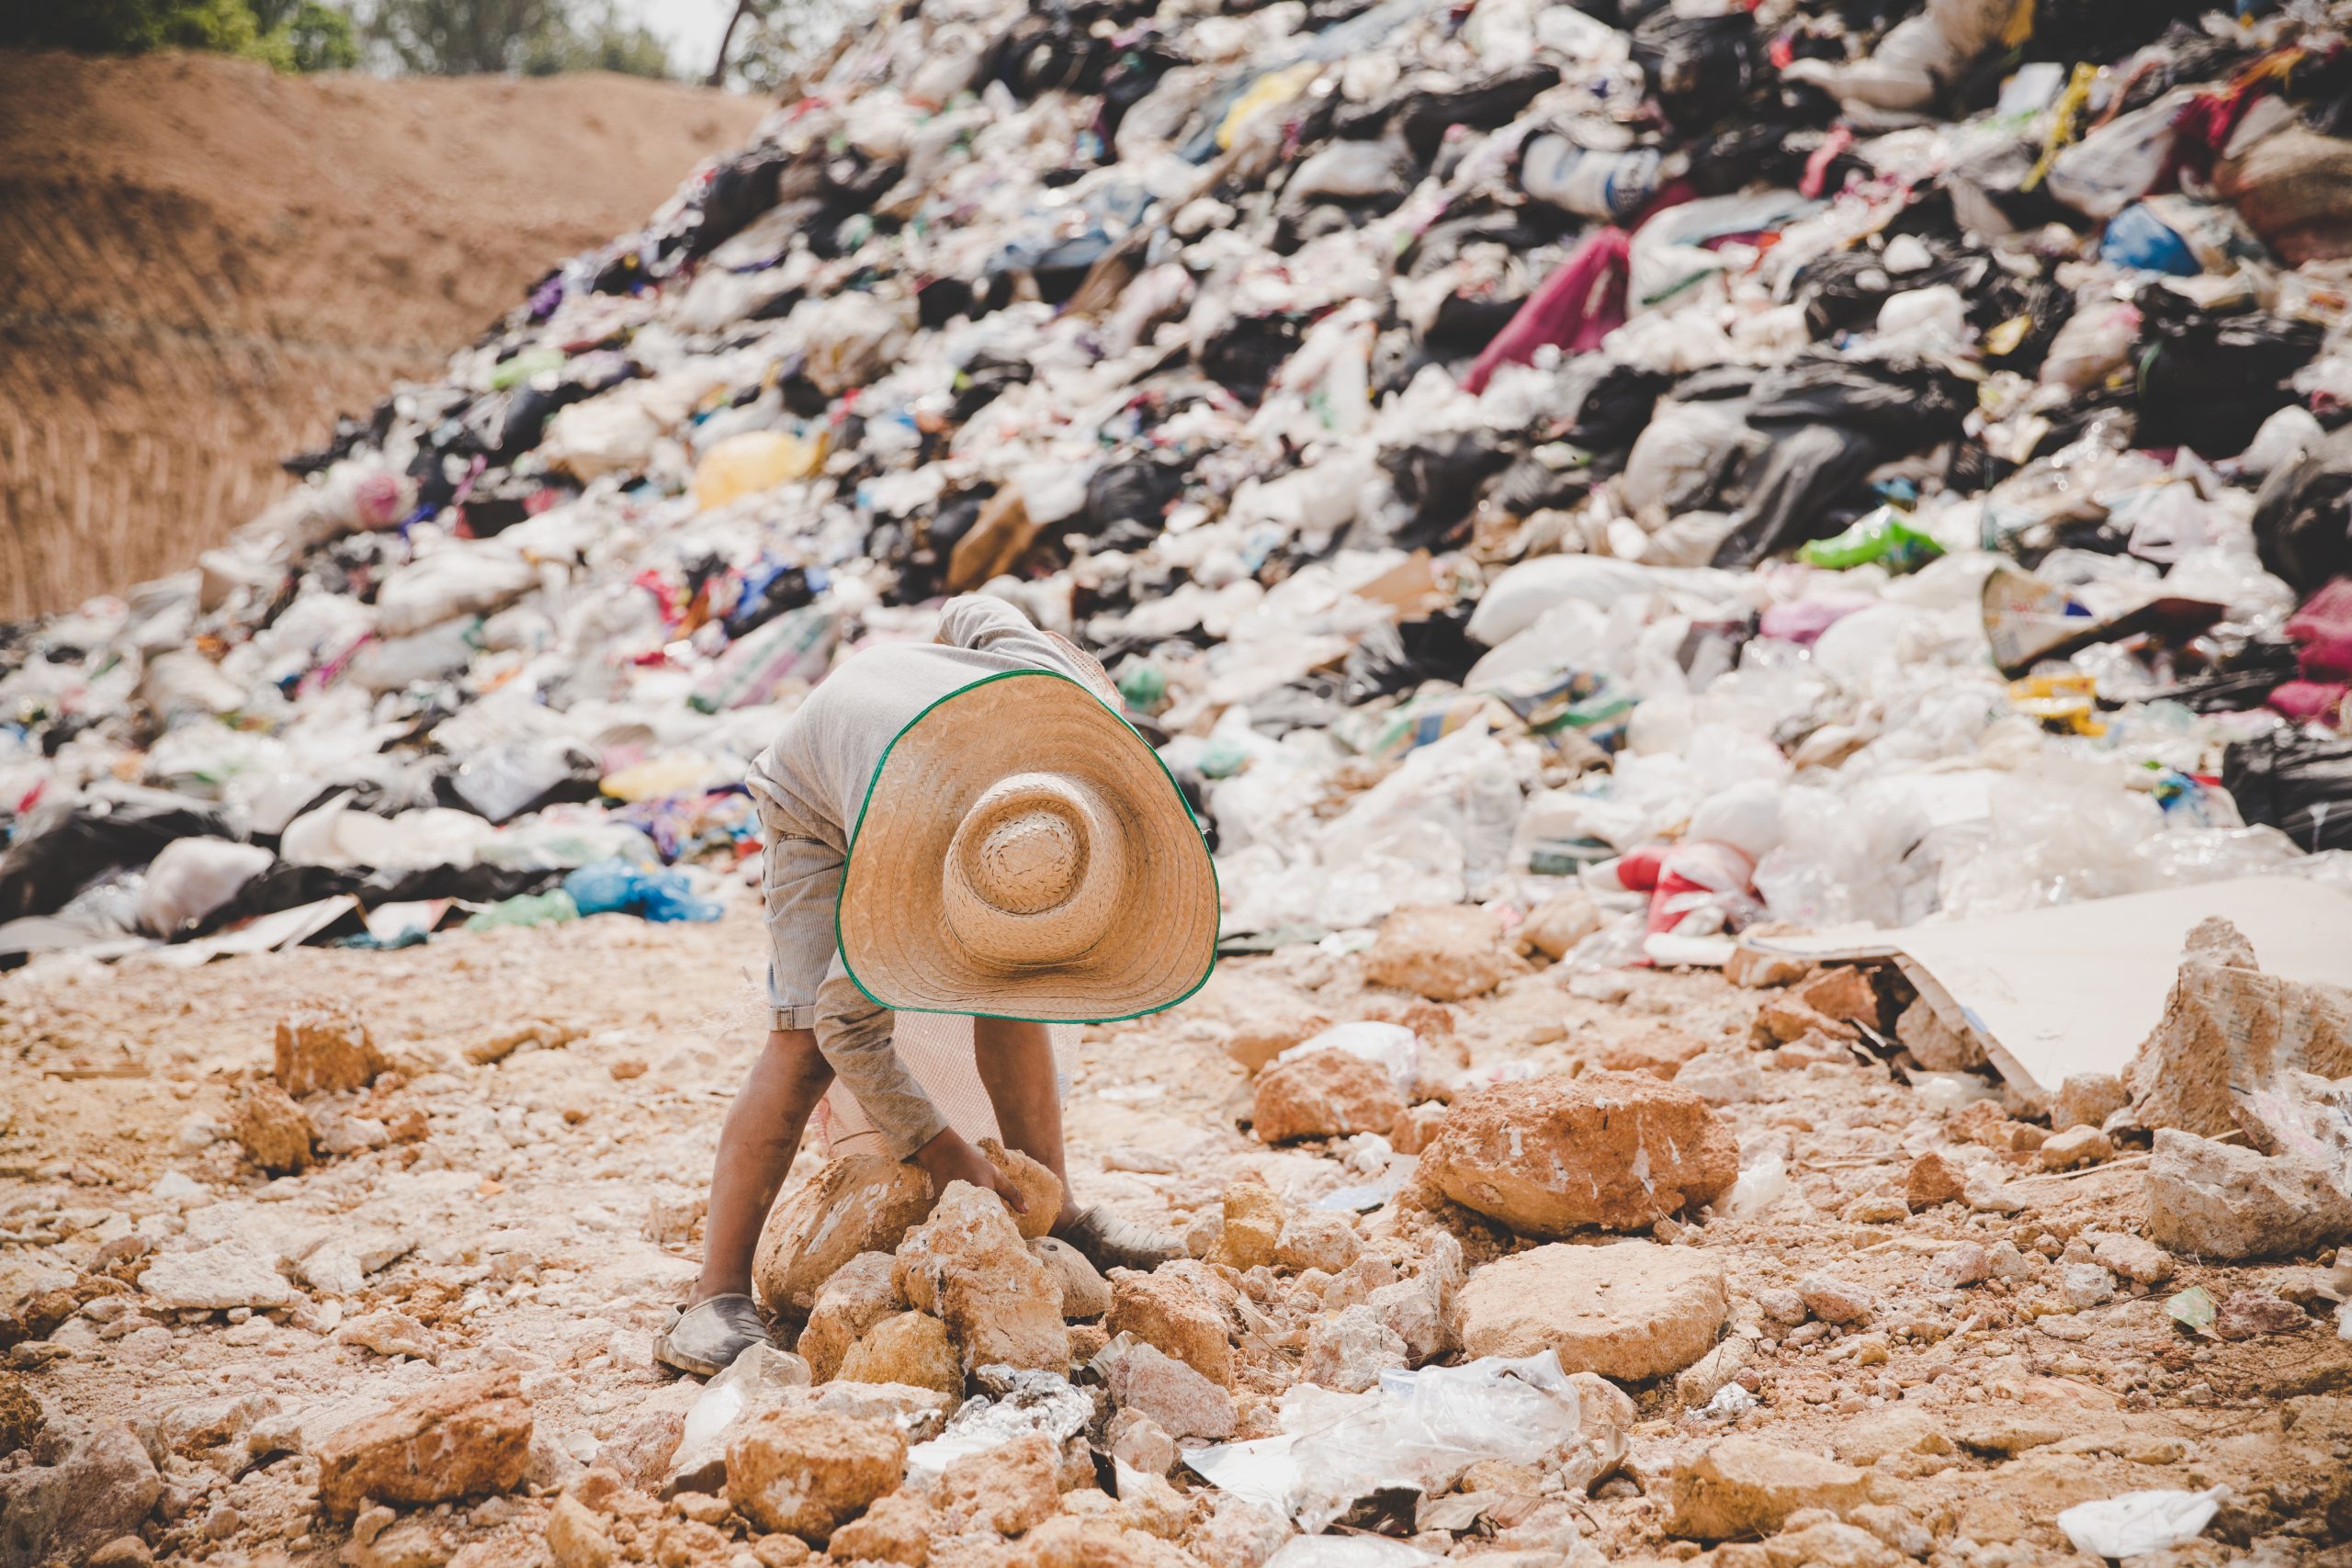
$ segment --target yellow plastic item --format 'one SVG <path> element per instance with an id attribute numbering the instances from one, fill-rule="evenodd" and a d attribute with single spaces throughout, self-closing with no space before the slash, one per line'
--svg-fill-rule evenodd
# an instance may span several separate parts
<path id="1" fill-rule="evenodd" d="M 694 486 L 698 508 L 705 510 L 724 506 L 751 494 L 815 474 L 825 454 L 822 438 L 807 439 L 781 431 L 744 432 L 723 439 L 704 454 L 695 468 Z"/>
<path id="2" fill-rule="evenodd" d="M 2094 680 L 2086 674 L 2031 676 L 2010 682 L 2009 696 L 2014 708 L 2047 726 L 2063 727 L 2079 736 L 2095 737 L 2106 734 L 2107 727 L 2098 715 Z"/>
<path id="3" fill-rule="evenodd" d="M 627 804 L 685 794 L 709 785 L 714 773 L 708 761 L 690 753 L 673 753 L 630 765 L 602 777 L 599 787 L 603 795 Z"/>
<path id="4" fill-rule="evenodd" d="M 1320 72 L 1320 66 L 1309 61 L 1261 76 L 1234 103 L 1219 125 L 1216 138 L 1217 148 L 1229 151 L 1243 128 L 1261 113 L 1288 102 L 1306 88 Z"/>

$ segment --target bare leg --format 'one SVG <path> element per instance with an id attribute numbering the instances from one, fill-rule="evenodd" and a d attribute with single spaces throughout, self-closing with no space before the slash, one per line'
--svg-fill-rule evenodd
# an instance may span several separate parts
<path id="1" fill-rule="evenodd" d="M 751 1294 L 751 1269 L 759 1234 L 797 1153 L 807 1122 L 834 1076 L 819 1051 L 813 1031 L 773 1031 L 726 1118 L 717 1150 L 707 1217 L 704 1264 L 689 1303 L 694 1305 L 718 1294 Z"/>
<path id="2" fill-rule="evenodd" d="M 1056 1227 L 1067 1225 L 1080 1214 L 1070 1192 L 1065 1160 L 1061 1111 L 1049 1031 L 1045 1023 L 976 1016 L 973 1021 L 977 1068 L 1008 1146 L 1022 1151 L 1049 1168 L 1062 1181 L 1065 1196 Z"/>

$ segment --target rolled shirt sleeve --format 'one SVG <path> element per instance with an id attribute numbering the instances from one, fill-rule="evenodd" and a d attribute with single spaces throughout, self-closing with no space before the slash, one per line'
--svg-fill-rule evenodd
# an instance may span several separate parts
<path id="1" fill-rule="evenodd" d="M 894 1012 L 876 1004 L 855 986 L 837 957 L 819 990 L 815 1029 L 819 1051 L 879 1131 L 894 1157 L 904 1161 L 946 1129 L 949 1124 L 894 1048 Z"/>

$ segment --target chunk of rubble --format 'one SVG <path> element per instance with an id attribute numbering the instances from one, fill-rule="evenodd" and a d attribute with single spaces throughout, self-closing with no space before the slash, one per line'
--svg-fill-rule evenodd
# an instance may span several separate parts
<path id="1" fill-rule="evenodd" d="M 1515 944 L 1522 955 L 1540 955 L 1554 961 L 1561 960 L 1580 942 L 1601 929 L 1602 917 L 1592 897 L 1579 888 L 1570 888 L 1555 894 L 1531 910 L 1511 934 Z"/>
<path id="2" fill-rule="evenodd" d="M 992 1192 L 956 1181 L 940 1198 L 928 1219 L 909 1233 L 898 1251 L 893 1281 L 910 1304 L 944 1321 L 956 1341 L 965 1371 L 988 1363 L 1066 1373 L 1069 1364 L 1069 1343 L 1057 1280 L 1048 1267 L 1027 1250 L 1004 1203 Z"/>
<path id="3" fill-rule="evenodd" d="M 827 1555 L 833 1562 L 873 1562 L 902 1565 L 906 1568 L 926 1568 L 932 1539 L 947 1526 L 940 1513 L 922 1499 L 903 1491 L 879 1497 L 865 1514 L 834 1530 L 827 1546 Z"/>
<path id="4" fill-rule="evenodd" d="M 1265 1067 L 1283 1052 L 1332 1027 L 1333 1020 L 1322 1010 L 1300 1000 L 1285 999 L 1241 1003 L 1242 1016 L 1234 1022 L 1224 1043 L 1227 1055 L 1252 1074 Z"/>
<path id="5" fill-rule="evenodd" d="M 350 1010 L 339 1004 L 314 1000 L 289 1012 L 276 1025 L 273 1077 L 288 1094 L 299 1099 L 316 1093 L 348 1092 L 367 1088 L 389 1066 L 363 1021 Z"/>
<path id="6" fill-rule="evenodd" d="M 1173 1469 L 1178 1455 L 1173 1440 L 1160 1425 L 1142 1410 L 1118 1409 L 1105 1425 L 1104 1446 L 1117 1461 L 1141 1472 L 1164 1476 Z"/>
<path id="7" fill-rule="evenodd" d="M 1708 1541 L 1775 1534 L 1798 1511 L 1822 1507 L 1838 1515 L 1870 1503 L 1867 1475 L 1854 1468 L 1817 1455 L 1747 1438 L 1724 1438 L 1681 1464 L 1673 1479 L 1669 1534 Z"/>
<path id="8" fill-rule="evenodd" d="M 1761 1070 L 1748 1051 L 1706 1051 L 1679 1066 L 1671 1080 L 1675 1085 L 1694 1094 L 1711 1107 L 1752 1103 L 1765 1097 L 1765 1083 Z"/>
<path id="9" fill-rule="evenodd" d="M 1195 1438 L 1221 1441 L 1232 1437 L 1239 1421 L 1235 1399 L 1225 1388 L 1151 1345 L 1123 1337 L 1111 1342 L 1094 1360 L 1116 1405 L 1146 1414 L 1174 1439 Z"/>
<path id="10" fill-rule="evenodd" d="M 894 1251 L 910 1229 L 922 1221 L 932 1206 L 931 1180 L 920 1168 L 879 1156 L 854 1156 L 827 1164 L 808 1183 L 786 1195 L 770 1213 L 755 1249 L 752 1276 L 757 1304 L 769 1315 L 804 1316 L 813 1309 L 818 1295 L 841 1269 L 860 1254 Z"/>
<path id="11" fill-rule="evenodd" d="M 2140 1284 L 2154 1285 L 2170 1278 L 2176 1268 L 2174 1258 L 2163 1248 L 2141 1237 L 2120 1234 L 2109 1234 L 2098 1236 L 2093 1246 L 2093 1260 L 2125 1279 Z"/>
<path id="12" fill-rule="evenodd" d="M 1280 1198 L 1261 1179 L 1245 1179 L 1229 1184 L 1221 1198 L 1222 1225 L 1208 1260 L 1243 1270 L 1276 1263 L 1280 1234 L 1286 1220 L 1286 1210 Z"/>
<path id="13" fill-rule="evenodd" d="M 1051 1169 L 1021 1150 L 1010 1149 L 996 1138 L 983 1138 L 978 1145 L 979 1152 L 1020 1191 L 1025 1207 L 1013 1216 L 1016 1228 L 1025 1241 L 1047 1236 L 1059 1216 L 1065 1195 L 1062 1181 Z"/>
<path id="14" fill-rule="evenodd" d="M 2077 1126 L 2099 1127 L 2115 1112 L 2129 1103 L 2130 1094 L 2119 1075 L 2103 1073 L 2072 1075 L 2063 1081 L 2051 1101 L 2051 1122 L 2054 1131 Z"/>
<path id="15" fill-rule="evenodd" d="M 1826 1273 L 1814 1273 L 1798 1280 L 1795 1290 L 1811 1314 L 1826 1322 L 1842 1326 L 1866 1323 L 1877 1311 L 1876 1297 L 1863 1287 Z"/>
<path id="16" fill-rule="evenodd" d="M 1077 1248 L 1059 1239 L 1048 1236 L 1030 1241 L 1028 1249 L 1053 1271 L 1060 1286 L 1062 1316 L 1069 1321 L 1091 1320 L 1103 1316 L 1113 1306 L 1113 1292 L 1107 1280 Z"/>
<path id="17" fill-rule="evenodd" d="M 807 1362 L 815 1382 L 828 1382 L 835 1375 L 849 1347 L 877 1323 L 907 1308 L 892 1280 L 896 1258 L 888 1252 L 861 1253 L 839 1269 L 819 1292 L 795 1348 Z"/>
<path id="18" fill-rule="evenodd" d="M 1020 1535 L 1051 1517 L 1059 1501 L 1060 1449 L 1045 1432 L 1028 1432 L 989 1450 L 959 1459 L 947 1467 L 939 1488 L 939 1510 L 956 1524 L 1007 1536 Z"/>
<path id="19" fill-rule="evenodd" d="M 1385 919 L 1363 963 L 1366 983 L 1412 992 L 1435 1001 L 1453 1002 L 1483 994 L 1525 968 L 1503 945 L 1501 925 L 1495 916 L 1473 906 L 1406 908 L 1396 910 Z"/>
<path id="20" fill-rule="evenodd" d="M 904 1434 L 891 1420 L 852 1416 L 821 1410 L 786 1407 L 765 1410 L 745 1421 L 729 1444 L 727 1454 L 727 1496 L 737 1511 L 761 1529 L 792 1534 L 815 1546 L 824 1546 L 835 1530 L 897 1487 L 905 1477 L 908 1445 Z"/>
<path id="21" fill-rule="evenodd" d="M 1955 1161 L 1939 1151 L 1930 1150 L 1919 1155 L 1905 1175 L 1905 1198 L 1909 1208 L 1915 1212 L 1965 1199 L 1966 1173 Z"/>
<path id="22" fill-rule="evenodd" d="M 2097 1126 L 2077 1124 L 2054 1134 L 2043 1142 L 2037 1152 L 2038 1162 L 2044 1170 L 2067 1171 L 2102 1163 L 2113 1157 L 2116 1151 L 2112 1140 Z"/>
<path id="23" fill-rule="evenodd" d="M 1973 1032 L 1950 1024 L 1925 997 L 1917 998 L 1896 1017 L 1895 1040 L 1926 1069 L 1934 1072 L 1962 1072 L 1988 1066 L 1988 1058 Z"/>
<path id="24" fill-rule="evenodd" d="M 1434 1143 L 1419 1158 L 1419 1176 L 1446 1198 L 1501 1222 L 1526 1236 L 1555 1238 L 1586 1226 L 1633 1231 L 1723 1197 L 1738 1177 L 1738 1148 L 1730 1128 L 1693 1094 L 1642 1075 L 1603 1073 L 1580 1078 L 1549 1077 L 1494 1086 L 1456 1104 Z"/>
<path id="25" fill-rule="evenodd" d="M 147 1447 L 120 1421 L 62 1422 L 49 1432 L 21 1467 L 0 1472 L 0 1557 L 12 1565 L 56 1562 L 84 1563 L 110 1543 L 127 1535 L 134 1538 L 162 1495 L 163 1483 Z"/>
<path id="26" fill-rule="evenodd" d="M 270 1175 L 300 1173 L 311 1164 L 318 1131 L 310 1114 L 275 1080 L 264 1080 L 248 1086 L 239 1096 L 232 1113 L 231 1134 L 255 1166 Z"/>
<path id="27" fill-rule="evenodd" d="M 1234 1382 L 1235 1360 L 1229 1337 L 1229 1319 L 1219 1292 L 1201 1275 L 1170 1265 L 1152 1272 L 1114 1269 L 1110 1276 L 1112 1303 L 1104 1326 L 1113 1335 L 1125 1334 L 1180 1360 L 1219 1385 L 1229 1388 Z"/>
<path id="28" fill-rule="evenodd" d="M 424 1325 L 398 1311 L 383 1310 L 349 1319 L 337 1327 L 333 1337 L 334 1343 L 366 1349 L 382 1357 L 405 1356 L 430 1362 L 438 1362 L 440 1351 L 438 1341 Z"/>
<path id="29" fill-rule="evenodd" d="M 349 1521 L 369 1501 L 413 1506 L 512 1492 L 523 1484 L 531 1442 L 534 1419 L 514 1371 L 503 1371 L 445 1378 L 378 1414 L 360 1418 L 329 1434 L 316 1448 L 319 1508 L 330 1520 Z"/>
<path id="30" fill-rule="evenodd" d="M 1287 1216 L 1276 1242 L 1276 1258 L 1282 1267 L 1299 1272 L 1314 1268 L 1336 1275 L 1360 1256 L 1363 1243 L 1348 1215 L 1327 1211 L 1299 1210 Z"/>
<path id="31" fill-rule="evenodd" d="M 2293 1154 L 2270 1155 L 2166 1128 L 2154 1134 L 2153 1156 L 2144 1174 L 2149 1237 L 2172 1251 L 2211 1259 L 2240 1260 L 2300 1254 L 2352 1235 L 2352 1201 L 2320 1165 Z"/>
<path id="32" fill-rule="evenodd" d="M 835 1375 L 842 1382 L 881 1384 L 899 1384 L 934 1390 L 952 1398 L 960 1398 L 964 1391 L 964 1376 L 956 1349 L 945 1323 L 926 1314 L 908 1310 L 879 1320 L 847 1349 Z"/>
<path id="33" fill-rule="evenodd" d="M 2245 1130 L 2233 1090 L 2278 1083 L 2298 1071 L 2333 1079 L 2352 1075 L 2352 989 L 2295 982 L 2261 972 L 2250 943 L 2229 921 L 2215 917 L 2202 921 L 2190 931 L 2163 1016 L 2126 1071 L 2135 1120 L 2144 1127 L 2174 1129 L 2211 1138 Z"/>
<path id="34" fill-rule="evenodd" d="M 1704 1252 L 1640 1240 L 1596 1247 L 1549 1245 L 1500 1259 L 1474 1271 L 1456 1297 L 1462 1346 L 1469 1356 L 1524 1356 L 1553 1348 L 1566 1371 L 1591 1371 L 1614 1380 L 1640 1382 L 1678 1372 L 1708 1353 L 1724 1329 L 1730 1305 L 1721 1263 Z"/>
<path id="35" fill-rule="evenodd" d="M 290 1306 L 300 1298 L 292 1284 L 277 1270 L 275 1258 L 246 1240 L 230 1238 L 205 1247 L 158 1256 L 140 1277 L 139 1288 L 160 1309 L 175 1311 L 225 1310 L 243 1307 L 260 1310 Z"/>
<path id="36" fill-rule="evenodd" d="M 1315 1137 L 1335 1137 L 1364 1133 L 1386 1133 L 1406 1108 L 1390 1071 L 1377 1063 L 1338 1048 L 1324 1048 L 1275 1064 L 1258 1077 L 1251 1106 L 1252 1131 L 1260 1140 L 1272 1145 Z"/>

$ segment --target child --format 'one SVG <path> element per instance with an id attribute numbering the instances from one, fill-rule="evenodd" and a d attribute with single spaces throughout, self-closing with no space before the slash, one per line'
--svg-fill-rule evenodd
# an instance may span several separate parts
<path id="1" fill-rule="evenodd" d="M 712 1179 L 702 1272 L 689 1302 L 658 1343 L 656 1358 L 679 1371 L 710 1376 L 767 1334 L 749 1293 L 755 1243 L 812 1111 L 837 1074 L 898 1157 L 921 1165 L 938 1191 L 956 1179 L 993 1190 L 1020 1210 L 1019 1193 L 942 1115 L 892 1048 L 893 1010 L 973 1014 L 976 1066 L 1005 1141 L 1064 1176 L 1064 1204 L 1052 1230 L 1102 1267 L 1151 1268 L 1182 1251 L 1175 1238 L 1069 1201 L 1048 1021 L 1101 1021 L 1159 1010 L 1197 990 L 1212 968 L 1218 913 L 1214 873 L 1197 826 L 1157 755 L 1118 716 L 1119 698 L 1098 662 L 997 599 L 967 595 L 945 605 L 936 643 L 882 645 L 846 660 L 798 707 L 748 779 L 766 835 L 763 889 L 771 942 L 771 1032 L 722 1128 Z"/>

